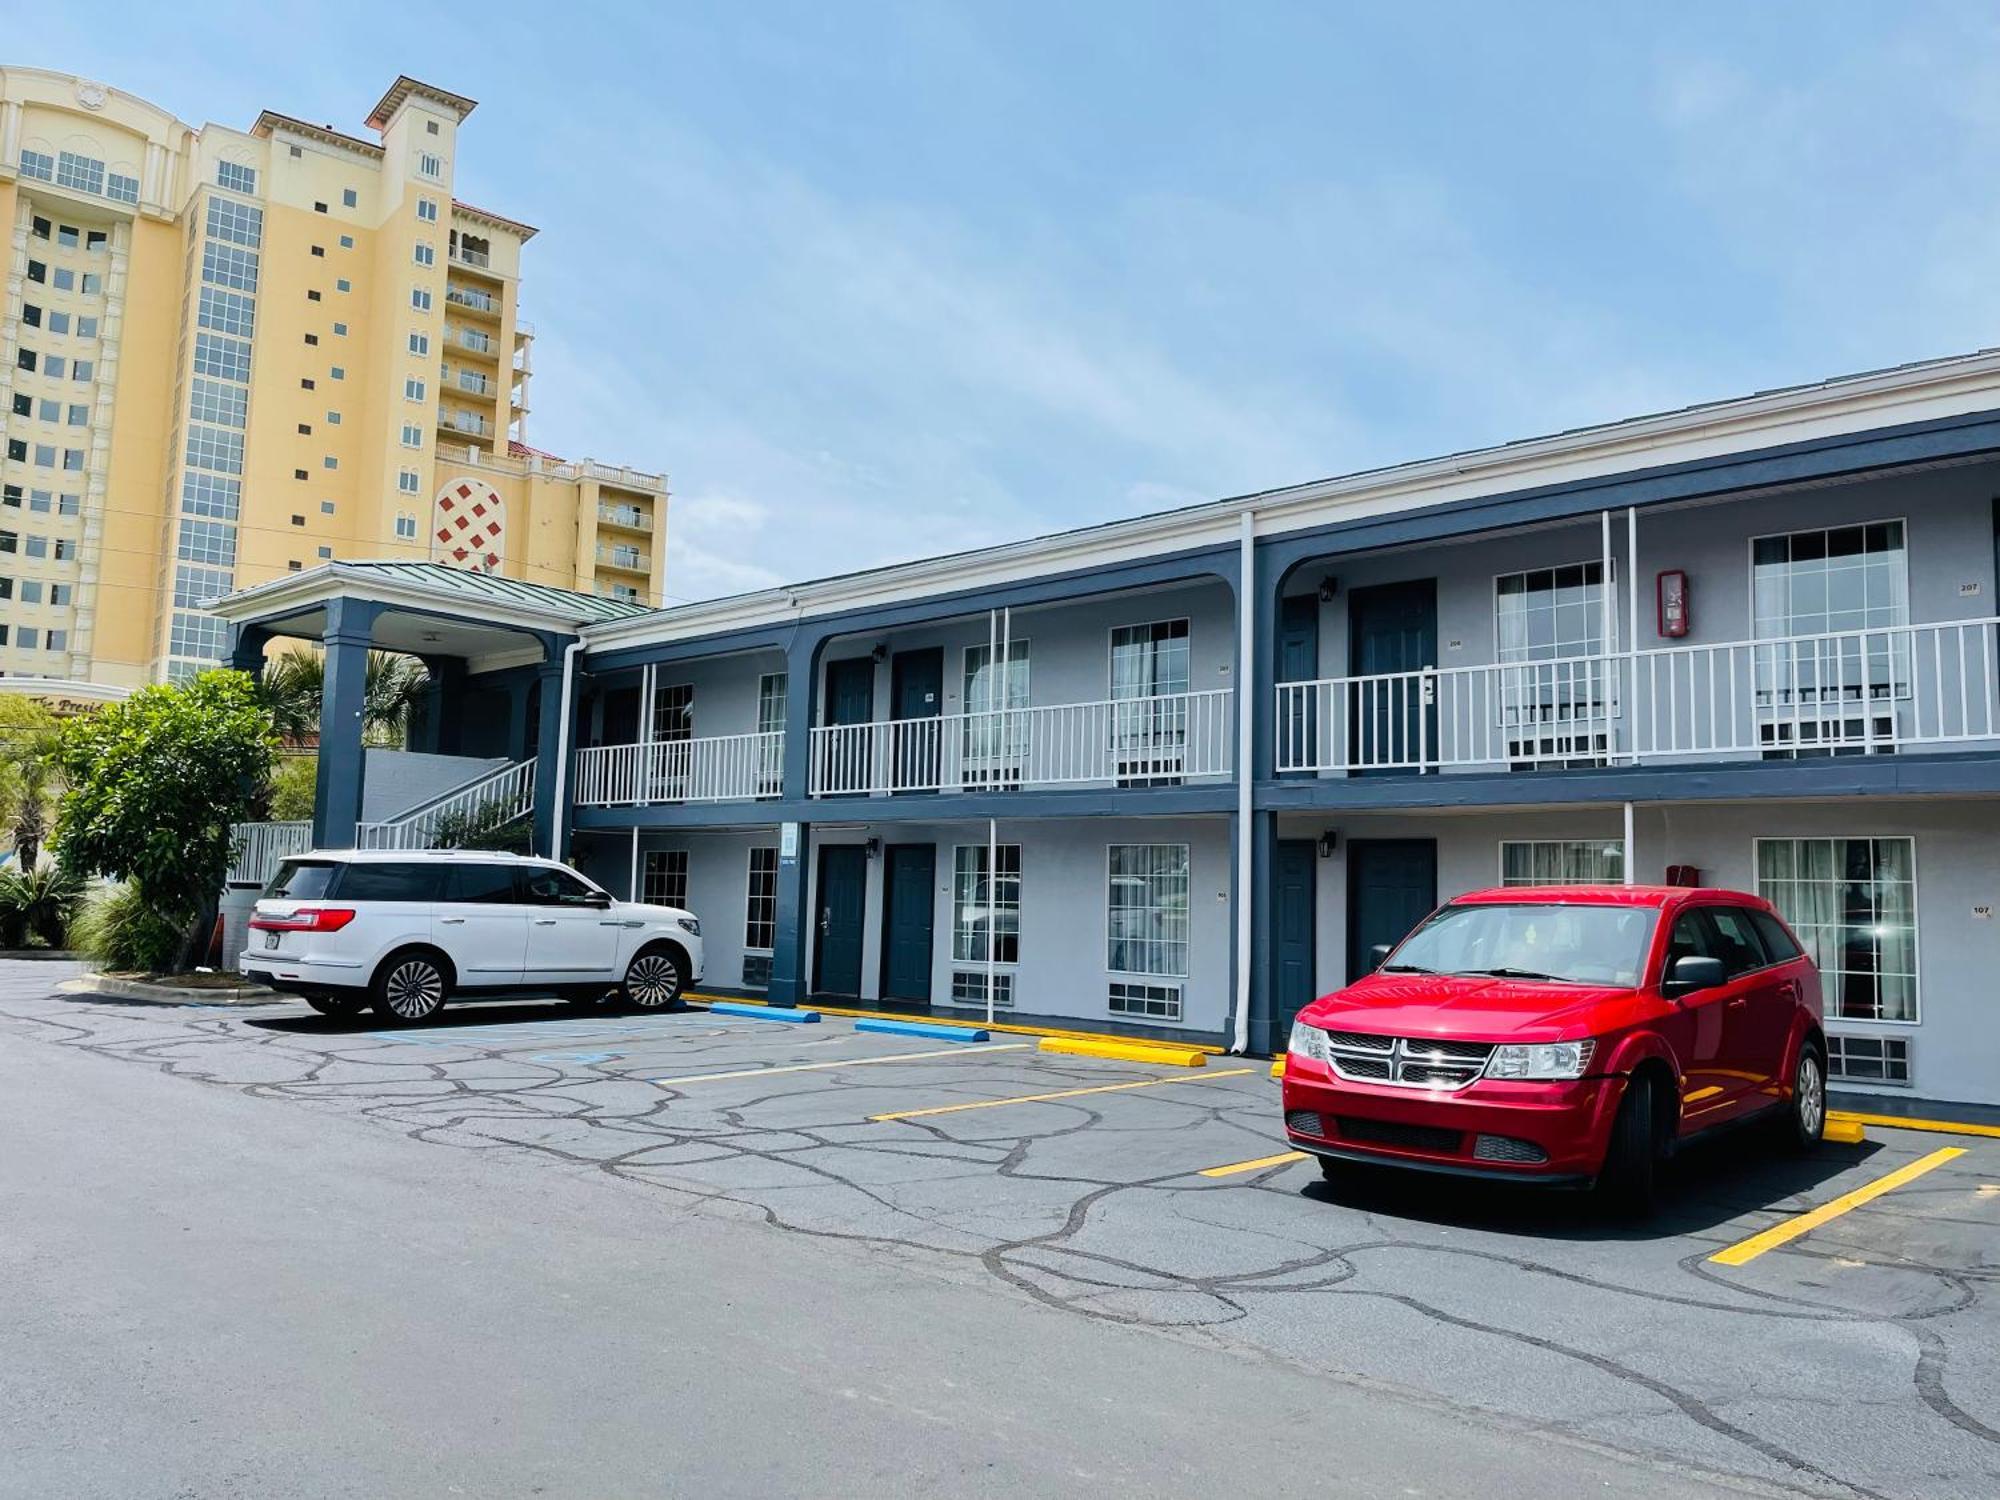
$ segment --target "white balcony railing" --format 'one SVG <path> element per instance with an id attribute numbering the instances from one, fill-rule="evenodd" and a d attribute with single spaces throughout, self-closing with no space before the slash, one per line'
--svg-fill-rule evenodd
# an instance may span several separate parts
<path id="1" fill-rule="evenodd" d="M 598 511 L 600 523 L 636 530 L 651 530 L 651 517 L 649 513 L 635 506 L 617 506 L 600 504 Z"/>
<path id="2" fill-rule="evenodd" d="M 526 758 L 457 787 L 385 821 L 359 823 L 356 830 L 356 845 L 364 849 L 430 849 L 475 823 L 497 828 L 527 815 L 533 807 L 536 762 Z"/>
<path id="3" fill-rule="evenodd" d="M 1276 769 L 1280 772 L 1434 771 L 1479 767 L 1495 769 L 1884 751 L 2000 739 L 1999 620 L 1989 618 L 1644 651 L 1278 684 L 1276 702 Z"/>
<path id="4" fill-rule="evenodd" d="M 232 826 L 235 854 L 226 880 L 233 885 L 255 884 L 261 886 L 268 881 L 284 858 L 305 853 L 311 849 L 313 825 L 310 820 L 243 823 Z"/>
<path id="5" fill-rule="evenodd" d="M 596 747 L 579 750 L 575 757 L 575 802 L 582 806 L 620 806 L 744 800 L 778 796 L 783 788 L 784 735 L 781 730 L 740 735 Z"/>
<path id="6" fill-rule="evenodd" d="M 1230 690 L 1210 691 L 821 727 L 812 730 L 809 790 L 813 796 L 929 791 L 975 791 L 1077 785 L 1156 785 L 1229 775 L 1234 762 Z"/>
<path id="7" fill-rule="evenodd" d="M 454 305 L 484 312 L 494 312 L 498 310 L 497 299 L 481 290 L 448 284 L 445 293 L 445 300 Z"/>

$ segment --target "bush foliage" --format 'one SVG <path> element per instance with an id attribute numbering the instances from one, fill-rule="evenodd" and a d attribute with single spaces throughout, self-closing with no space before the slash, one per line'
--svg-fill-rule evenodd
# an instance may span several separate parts
<path id="1" fill-rule="evenodd" d="M 68 789 L 59 812 L 53 847 L 60 863 L 80 874 L 103 874 L 128 883 L 157 924 L 186 935 L 175 964 L 187 963 L 212 925 L 214 909 L 233 857 L 231 824 L 249 818 L 255 797 L 271 775 L 276 741 L 252 680 L 244 673 L 212 669 L 179 684 L 145 687 L 125 701 L 66 722 L 60 732 L 58 758 Z"/>

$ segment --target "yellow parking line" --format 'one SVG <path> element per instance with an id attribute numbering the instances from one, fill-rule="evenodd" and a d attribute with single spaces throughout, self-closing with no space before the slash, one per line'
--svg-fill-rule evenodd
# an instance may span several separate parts
<path id="1" fill-rule="evenodd" d="M 1859 1188 L 1731 1246 L 1709 1257 L 1711 1262 L 1734 1266 L 1745 1264 L 1770 1250 L 1786 1243 L 1965 1154 L 1964 1148 L 1945 1147 L 1895 1170 Z"/>
<path id="2" fill-rule="evenodd" d="M 1933 1132 L 2000 1138 L 2000 1125 L 1980 1124 L 1844 1111 L 1829 1111 L 1827 1119 L 1832 1122 L 1843 1122 Z"/>
<path id="3" fill-rule="evenodd" d="M 1306 1159 L 1308 1153 L 1288 1151 L 1274 1155 L 1200 1170 L 1199 1175 L 1212 1178 L 1220 1178 L 1287 1164 Z"/>
<path id="4" fill-rule="evenodd" d="M 1196 1084 L 1246 1074 L 1254 1070 L 1239 1068 L 1183 1076 L 1161 1077 L 1123 1083 L 1093 1086 L 1039 1094 L 970 1102 L 879 1114 L 868 1117 L 871 1122 L 886 1122 L 1033 1102 L 1042 1102 L 1103 1093 L 1144 1088 L 1168 1084 Z"/>
<path id="5" fill-rule="evenodd" d="M 1032 1044 L 1024 1043 L 963 1044 L 937 1050 L 761 1068 L 754 1068 L 649 1080 L 657 1085 L 673 1085 L 754 1077 L 827 1069 L 841 1069 L 874 1064 L 935 1058 L 1001 1050 L 1025 1050 Z"/>

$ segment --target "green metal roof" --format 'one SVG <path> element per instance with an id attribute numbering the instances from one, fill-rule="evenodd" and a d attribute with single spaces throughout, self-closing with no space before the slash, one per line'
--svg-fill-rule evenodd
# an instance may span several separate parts
<path id="1" fill-rule="evenodd" d="M 579 623 L 596 623 L 650 613 L 648 606 L 551 586 L 526 582 L 430 562 L 342 560 L 332 565 L 338 573 L 366 572 L 384 579 L 491 603 L 508 604 L 568 615 Z"/>

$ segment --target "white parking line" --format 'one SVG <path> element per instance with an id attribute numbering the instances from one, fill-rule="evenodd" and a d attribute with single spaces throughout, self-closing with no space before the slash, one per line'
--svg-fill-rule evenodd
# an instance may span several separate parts
<path id="1" fill-rule="evenodd" d="M 740 1070 L 650 1080 L 659 1085 L 675 1085 L 699 1082 L 746 1078 L 824 1069 L 845 1068 L 874 1064 L 926 1059 L 1002 1050 L 1027 1050 L 1033 1043 L 1015 1043 L 966 1044 L 940 1050 Z"/>

